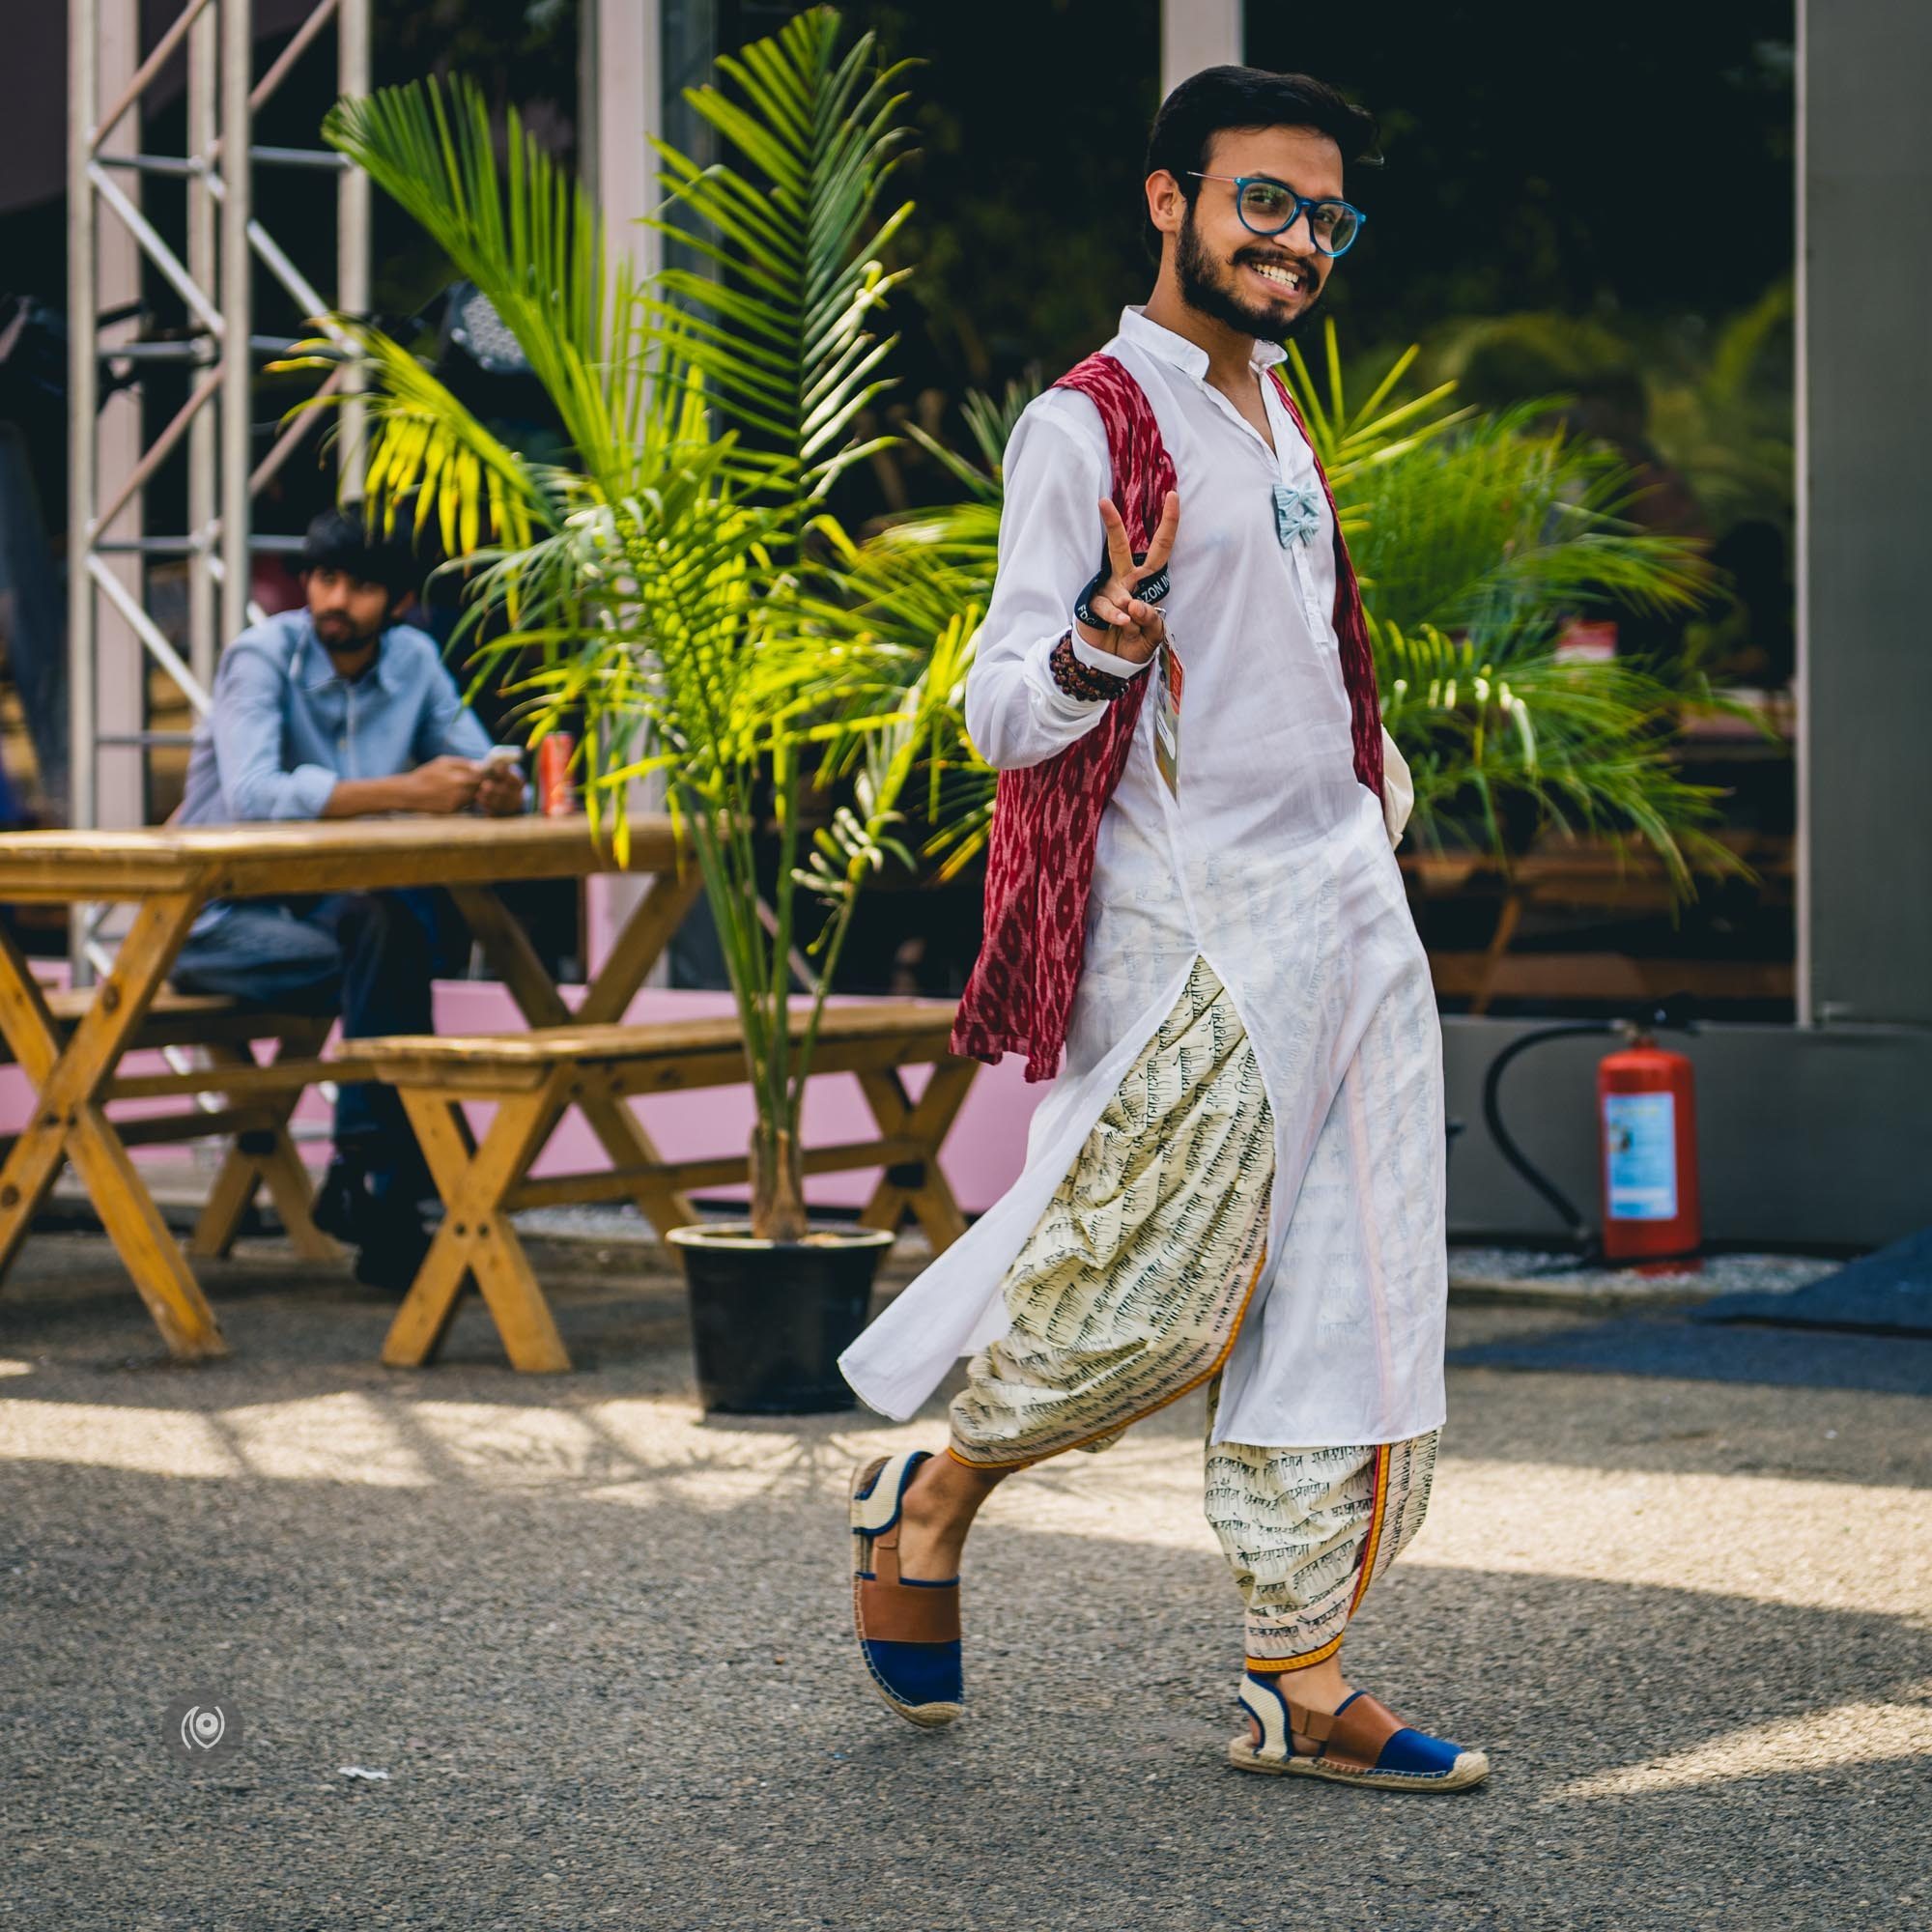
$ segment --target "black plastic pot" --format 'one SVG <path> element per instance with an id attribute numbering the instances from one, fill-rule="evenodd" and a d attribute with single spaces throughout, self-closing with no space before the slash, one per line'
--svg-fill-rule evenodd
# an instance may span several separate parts
<path id="1" fill-rule="evenodd" d="M 668 1236 L 683 1258 L 691 1310 L 697 1381 L 706 1412 L 790 1414 L 850 1409 L 857 1401 L 838 1370 L 837 1359 L 866 1326 L 876 1267 L 895 1237 L 885 1231 L 849 1227 L 817 1229 L 802 1242 L 777 1242 L 753 1237 L 747 1223 L 710 1223 L 671 1229 Z"/>

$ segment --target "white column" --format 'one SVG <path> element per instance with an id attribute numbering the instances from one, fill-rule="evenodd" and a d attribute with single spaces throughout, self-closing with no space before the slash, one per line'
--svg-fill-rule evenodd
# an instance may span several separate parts
<path id="1" fill-rule="evenodd" d="M 645 135 L 663 128 L 663 78 L 660 0 L 588 0 L 583 10 L 583 43 L 580 89 L 584 180 L 599 203 L 612 258 L 627 250 L 640 274 L 654 271 L 660 260 L 657 236 L 637 223 L 657 206 L 656 161 Z M 593 976 L 649 882 L 622 875 L 601 874 L 585 882 L 585 971 Z M 662 784 L 635 787 L 637 809 L 648 810 L 662 802 Z M 652 977 L 662 983 L 663 964 Z"/>
<path id="2" fill-rule="evenodd" d="M 648 272 L 658 261 L 657 237 L 636 223 L 657 206 L 656 162 L 645 136 L 663 128 L 661 11 L 659 0 L 588 0 L 583 16 L 587 51 L 583 80 L 585 181 L 602 209 L 612 248 L 628 250 L 641 271 Z"/>
<path id="3" fill-rule="evenodd" d="M 1206 68 L 1243 62 L 1243 0 L 1162 0 L 1162 67 L 1161 85 L 1163 97 L 1181 81 Z"/>

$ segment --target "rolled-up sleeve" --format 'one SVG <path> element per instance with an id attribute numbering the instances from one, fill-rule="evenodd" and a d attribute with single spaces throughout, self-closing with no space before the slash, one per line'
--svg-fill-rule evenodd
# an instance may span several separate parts
<path id="1" fill-rule="evenodd" d="M 276 656 L 243 637 L 231 646 L 221 659 L 211 704 L 210 723 L 222 794 L 234 814 L 244 821 L 319 819 L 338 780 L 336 772 L 317 764 L 283 765 L 286 672 Z"/>
<path id="2" fill-rule="evenodd" d="M 996 768 L 1012 769 L 1042 763 L 1095 727 L 1109 700 L 1078 698 L 1061 690 L 1048 663 L 1055 645 L 1072 624 L 1071 607 L 1096 567 L 1104 544 L 1098 503 L 1110 487 L 1109 458 L 1098 412 L 1088 399 L 1066 391 L 1051 391 L 1024 413 L 1007 449 L 997 581 L 967 682 L 965 708 L 968 730 L 980 753 Z M 1075 652 L 1083 661 L 1118 675 L 1135 675 L 1147 668 L 1092 649 L 1075 639 Z"/>

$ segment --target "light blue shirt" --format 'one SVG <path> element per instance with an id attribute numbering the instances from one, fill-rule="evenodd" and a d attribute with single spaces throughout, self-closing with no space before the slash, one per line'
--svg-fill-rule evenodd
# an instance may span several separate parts
<path id="1" fill-rule="evenodd" d="M 217 668 L 210 709 L 195 734 L 179 825 L 210 825 L 250 820 L 312 820 L 320 816 L 338 780 L 394 778 L 442 754 L 482 758 L 492 741 L 466 705 L 431 636 L 400 623 L 384 631 L 375 662 L 354 682 L 338 676 L 304 610 L 280 613 L 244 632 L 227 647 Z"/>

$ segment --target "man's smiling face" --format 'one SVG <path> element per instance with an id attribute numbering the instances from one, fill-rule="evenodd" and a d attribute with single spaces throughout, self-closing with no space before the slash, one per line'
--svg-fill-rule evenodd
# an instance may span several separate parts
<path id="1" fill-rule="evenodd" d="M 1203 180 L 1185 184 L 1198 191 L 1176 238 L 1175 266 L 1185 303 L 1239 333 L 1272 341 L 1288 340 L 1311 320 L 1334 259 L 1317 250 L 1310 236 L 1306 210 L 1279 236 L 1260 236 L 1244 225 L 1237 211 L 1237 190 L 1231 180 Z M 1311 200 L 1343 198 L 1343 156 L 1334 141 L 1309 128 L 1225 129 L 1216 135 L 1202 172 L 1223 177 L 1265 177 Z"/>

